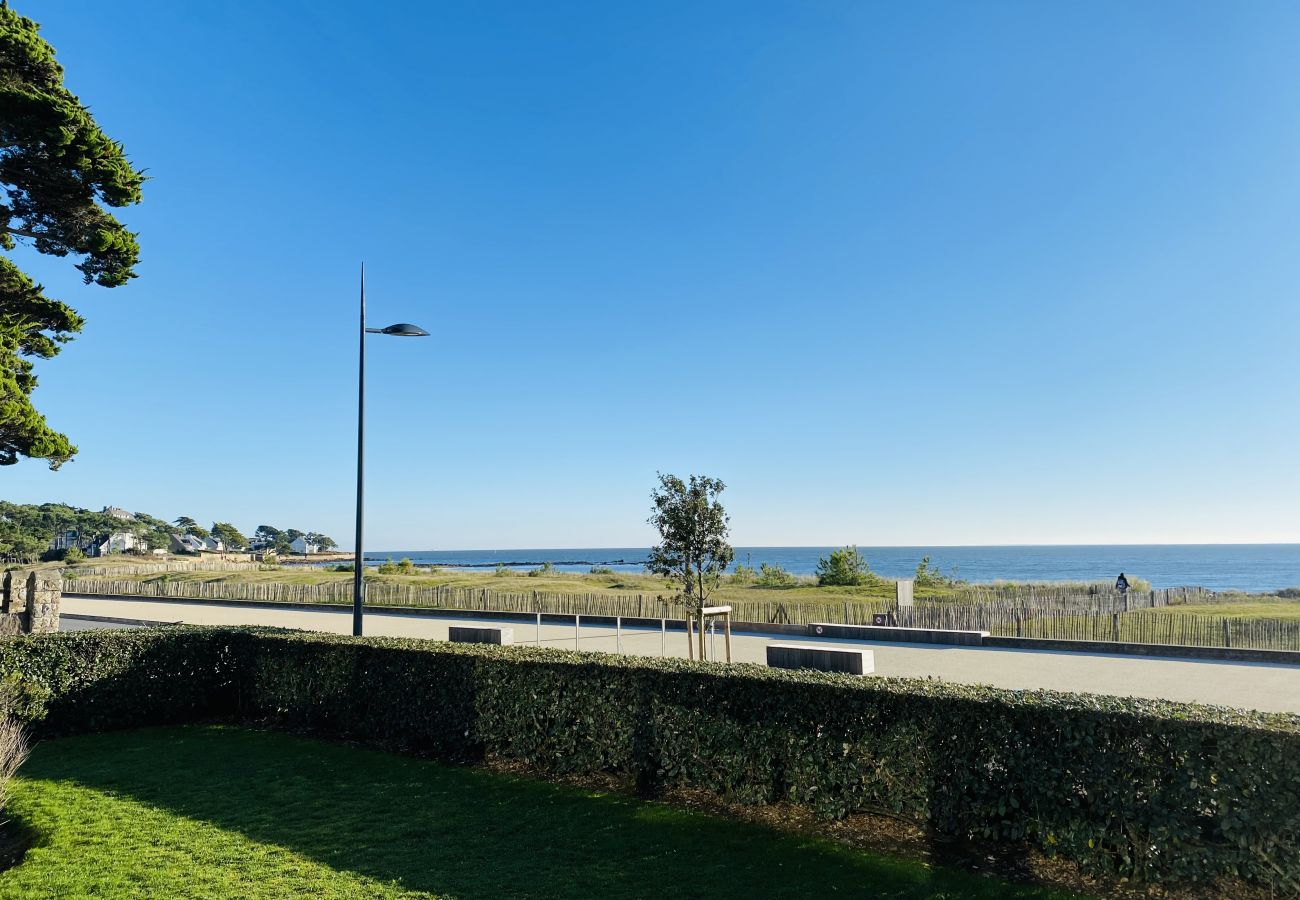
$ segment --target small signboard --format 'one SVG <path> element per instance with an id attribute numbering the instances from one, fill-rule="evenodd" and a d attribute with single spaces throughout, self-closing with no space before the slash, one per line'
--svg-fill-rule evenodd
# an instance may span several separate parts
<path id="1" fill-rule="evenodd" d="M 899 579 L 896 583 L 896 592 L 897 606 L 901 608 L 913 606 L 914 579 Z"/>
<path id="2" fill-rule="evenodd" d="M 889 617 L 887 613 L 873 613 L 872 617 L 873 621 L 872 622 L 873 626 L 889 626 Z"/>

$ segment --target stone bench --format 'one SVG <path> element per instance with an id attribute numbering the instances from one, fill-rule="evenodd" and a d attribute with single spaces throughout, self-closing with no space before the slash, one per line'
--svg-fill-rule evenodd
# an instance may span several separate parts
<path id="1" fill-rule="evenodd" d="M 451 626 L 449 630 L 449 641 L 456 642 L 507 645 L 513 644 L 513 629 L 509 627 L 485 627 Z"/>
<path id="2" fill-rule="evenodd" d="M 872 649 L 850 649 L 814 644 L 770 643 L 766 646 L 767 665 L 774 668 L 795 669 L 811 669 L 821 671 L 846 673 L 856 675 L 866 675 L 874 672 L 874 655 Z"/>

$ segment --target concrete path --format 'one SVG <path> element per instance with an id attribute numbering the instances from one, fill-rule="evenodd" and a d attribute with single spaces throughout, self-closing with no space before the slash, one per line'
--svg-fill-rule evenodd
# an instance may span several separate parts
<path id="1" fill-rule="evenodd" d="M 826 645 L 873 649 L 877 676 L 934 677 L 946 681 L 1020 689 L 1036 688 L 1194 702 L 1278 712 L 1300 713 L 1300 667 L 1265 663 L 1156 658 L 1087 653 L 813 639 L 734 632 L 733 659 L 738 662 L 765 663 L 765 645 L 772 641 L 820 642 Z M 351 632 L 351 609 L 339 606 L 308 610 L 210 604 L 199 601 L 131 600 L 65 596 L 61 602 L 65 613 L 204 625 L 261 625 L 346 634 Z M 512 627 L 515 643 L 620 653 L 620 642 L 613 627 L 583 625 L 576 639 L 573 625 L 542 624 L 539 632 L 534 622 L 403 615 L 375 609 L 366 611 L 366 634 L 446 640 L 449 625 L 479 625 Z M 623 628 L 621 653 L 686 657 L 685 632 Z M 714 639 L 718 657 L 724 652 L 721 634 Z"/>

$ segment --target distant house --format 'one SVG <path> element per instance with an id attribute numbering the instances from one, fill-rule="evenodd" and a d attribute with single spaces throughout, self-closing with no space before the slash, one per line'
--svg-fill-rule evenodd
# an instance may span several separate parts
<path id="1" fill-rule="evenodd" d="M 224 542 L 218 539 L 209 536 L 202 539 L 204 552 L 215 552 L 220 553 L 226 550 Z"/>
<path id="2" fill-rule="evenodd" d="M 66 529 L 55 536 L 49 545 L 52 551 L 65 551 L 77 549 L 92 557 L 104 556 L 115 553 L 136 552 L 144 552 L 147 548 L 147 543 L 133 532 L 121 531 L 104 534 L 83 536 L 80 532 L 74 529 Z"/>
<path id="3" fill-rule="evenodd" d="M 97 538 L 88 551 L 90 556 L 106 556 L 114 553 L 137 552 L 143 552 L 147 547 L 147 543 L 133 533 L 124 531 L 113 533 L 105 537 Z"/>
<path id="4" fill-rule="evenodd" d="M 50 542 L 50 549 L 54 551 L 64 551 L 75 548 L 80 550 L 82 543 L 80 532 L 74 529 L 68 529 L 58 533 Z"/>
<path id="5" fill-rule="evenodd" d="M 102 514 L 126 521 L 131 521 L 135 519 L 134 514 L 122 508 L 111 506 L 106 506 L 101 510 Z"/>
<path id="6" fill-rule="evenodd" d="M 319 552 L 319 545 L 309 542 L 304 535 L 294 539 L 290 544 L 291 549 L 293 553 L 301 555 L 309 555 Z"/>
<path id="7" fill-rule="evenodd" d="M 170 548 L 173 553 L 190 553 L 195 554 L 203 552 L 206 549 L 204 540 L 193 535 L 185 534 L 172 534 L 170 537 Z"/>

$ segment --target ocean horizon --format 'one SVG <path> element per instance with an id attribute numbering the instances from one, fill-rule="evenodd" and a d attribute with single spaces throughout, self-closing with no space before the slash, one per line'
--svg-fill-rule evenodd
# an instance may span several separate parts
<path id="1" fill-rule="evenodd" d="M 924 556 L 945 575 L 978 583 L 1000 581 L 1112 581 L 1120 572 L 1149 581 L 1156 588 L 1195 586 L 1222 591 L 1269 592 L 1300 585 L 1300 544 L 1149 544 L 1123 545 L 858 546 L 875 573 L 892 578 L 911 576 Z M 524 570 L 549 562 L 559 571 L 584 572 L 595 565 L 623 572 L 642 572 L 649 548 L 526 548 L 483 550 L 366 550 L 366 560 L 410 559 L 417 564 L 469 569 L 507 567 Z M 764 563 L 779 565 L 795 575 L 814 575 L 818 561 L 836 547 L 736 547 L 735 564 L 757 568 Z"/>

